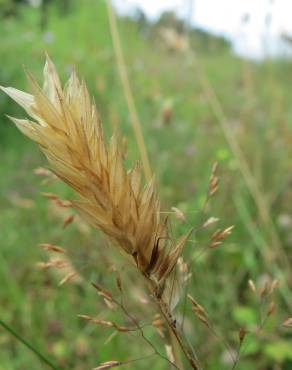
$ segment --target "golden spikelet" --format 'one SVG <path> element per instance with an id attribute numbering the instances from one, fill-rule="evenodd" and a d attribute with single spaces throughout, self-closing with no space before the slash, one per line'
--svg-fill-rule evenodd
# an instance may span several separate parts
<path id="1" fill-rule="evenodd" d="M 10 118 L 23 133 L 37 143 L 49 162 L 53 173 L 74 189 L 80 198 L 71 203 L 87 221 L 95 227 L 102 230 L 132 261 L 143 275 L 160 287 L 160 293 L 173 270 L 190 233 L 181 237 L 177 243 L 169 252 L 166 247 L 168 243 L 168 230 L 167 219 L 160 219 L 160 203 L 156 193 L 153 180 L 144 187 L 142 185 L 141 172 L 138 164 L 128 171 L 124 168 L 123 157 L 123 148 L 116 135 L 112 136 L 108 145 L 105 142 L 103 131 L 96 107 L 90 97 L 84 81 L 80 82 L 74 70 L 66 85 L 62 88 L 56 69 L 48 57 L 44 69 L 44 85 L 41 89 L 34 78 L 28 74 L 31 86 L 32 95 L 10 87 L 0 88 L 23 108 L 33 120 Z"/>

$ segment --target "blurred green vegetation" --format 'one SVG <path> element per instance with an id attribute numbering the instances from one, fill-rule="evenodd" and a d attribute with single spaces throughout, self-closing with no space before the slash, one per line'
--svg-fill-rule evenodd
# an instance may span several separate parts
<path id="1" fill-rule="evenodd" d="M 292 224 L 291 205 L 292 84 L 291 60 L 274 60 L 256 63 L 234 56 L 225 40 L 197 30 L 189 30 L 191 53 L 168 45 L 161 35 L 161 27 L 175 29 L 178 35 L 185 34 L 184 24 L 166 15 L 155 24 L 149 24 L 143 15 L 137 13 L 136 19 L 119 18 L 119 28 L 129 75 L 147 146 L 165 210 L 175 206 L 186 212 L 189 224 L 198 226 L 203 218 L 218 217 L 220 228 L 236 225 L 233 234 L 221 247 L 201 254 L 200 249 L 208 243 L 210 232 L 203 230 L 195 234 L 196 241 L 186 249 L 186 260 L 193 259 L 190 292 L 208 311 L 212 322 L 234 351 L 238 346 L 238 329 L 243 326 L 252 331 L 259 321 L 261 309 L 257 300 L 248 288 L 247 281 L 252 278 L 259 287 L 269 279 L 279 278 L 280 284 L 275 300 L 277 308 L 264 327 L 257 335 L 247 335 L 246 350 L 236 368 L 244 370 L 292 369 L 291 332 L 280 325 L 291 313 L 291 271 L 288 266 L 291 261 Z M 1 235 L 0 252 L 0 317 L 64 369 L 89 369 L 106 360 L 137 358 L 151 353 L 136 338 L 123 333 L 104 344 L 111 331 L 81 321 L 76 314 L 90 314 L 109 319 L 108 311 L 89 283 L 96 279 L 109 288 L 114 286 L 114 275 L 107 270 L 106 244 L 96 231 L 89 229 L 79 220 L 63 230 L 62 223 L 67 214 L 57 211 L 39 192 L 56 192 L 67 198 L 71 192 L 61 184 L 43 184 L 32 170 L 46 163 L 38 149 L 22 136 L 4 115 L 23 117 L 23 113 L 8 97 L 0 93 L 0 135 L 1 153 L 0 176 Z M 45 9 L 1 0 L 0 84 L 26 90 L 28 85 L 22 66 L 31 71 L 40 82 L 45 50 L 55 62 L 64 81 L 74 66 L 87 83 L 91 93 L 95 98 L 107 133 L 117 127 L 128 140 L 128 163 L 138 159 L 138 152 L 116 66 L 104 1 L 85 0 L 47 3 Z M 215 337 L 194 317 L 187 306 L 186 328 L 206 370 L 228 369 L 232 367 L 222 340 Z M 82 273 L 83 282 L 58 287 L 59 276 L 50 271 L 41 271 L 35 267 L 36 263 L 49 257 L 36 246 L 43 241 L 68 246 L 75 257 L 73 262 Z M 46 367 L 20 343 L 0 327 L 0 370 L 41 369 Z M 256 194 L 251 194 L 242 173 L 242 164 L 229 146 L 214 111 L 214 98 L 202 85 L 201 73 L 205 74 L 223 108 L 229 129 L 241 148 L 255 183 L 260 192 L 260 203 Z M 212 165 L 215 161 L 219 162 L 220 188 L 204 216 L 201 211 L 205 198 Z M 134 369 L 166 369 L 169 365 L 160 359 L 152 358 L 127 366 Z M 132 286 L 125 265 L 122 276 L 127 282 L 127 294 L 131 296 L 134 313 L 143 320 L 143 315 L 134 304 L 136 284 Z M 178 235 L 188 227 L 173 222 L 174 235 Z M 146 333 L 159 345 L 159 339 L 150 327 Z M 114 312 L 109 315 L 122 323 L 122 316 Z M 262 204 L 268 216 L 263 218 L 258 204 Z M 199 62 L 203 72 L 196 67 Z"/>

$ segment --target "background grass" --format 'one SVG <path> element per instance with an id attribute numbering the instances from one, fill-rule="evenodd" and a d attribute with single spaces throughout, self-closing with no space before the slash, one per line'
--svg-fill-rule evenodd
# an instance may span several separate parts
<path id="1" fill-rule="evenodd" d="M 281 327 L 281 322 L 291 314 L 291 270 L 291 201 L 292 83 L 291 60 L 280 60 L 255 63 L 235 57 L 224 42 L 210 36 L 211 42 L 205 42 L 200 32 L 191 31 L 191 44 L 194 48 L 191 57 L 169 51 L 158 36 L 158 27 L 142 24 L 125 18 L 119 20 L 120 35 L 124 50 L 129 74 L 149 153 L 165 209 L 175 206 L 187 212 L 189 224 L 198 225 L 213 161 L 219 161 L 220 188 L 206 216 L 218 217 L 222 228 L 234 224 L 235 230 L 224 246 L 200 256 L 198 250 L 208 242 L 209 233 L 195 234 L 196 241 L 186 251 L 186 255 L 194 260 L 189 290 L 207 309 L 214 325 L 235 350 L 239 326 L 253 329 L 258 321 L 258 303 L 246 286 L 250 277 L 260 286 L 268 278 L 280 278 L 280 287 L 276 298 L 277 310 L 267 324 L 264 332 L 249 338 L 246 352 L 237 369 L 292 369 L 291 333 Z M 3 114 L 23 116 L 23 112 L 5 95 L 0 94 L 0 137 L 1 151 L 0 174 L 0 226 L 0 317 L 54 361 L 62 369 L 89 369 L 106 360 L 135 358 L 149 353 L 136 338 L 128 337 L 130 344 L 125 346 L 125 337 L 120 334 L 104 345 L 110 332 L 78 320 L 77 314 L 89 314 L 107 317 L 107 310 L 90 285 L 90 281 L 97 279 L 109 287 L 113 286 L 114 276 L 106 270 L 109 263 L 104 251 L 107 245 L 97 232 L 87 228 L 80 220 L 63 231 L 62 221 L 66 215 L 58 212 L 40 195 L 40 191 L 56 191 L 65 197 L 71 194 L 62 184 L 41 185 L 41 179 L 33 173 L 33 169 L 45 163 L 37 148 L 25 139 Z M 24 64 L 41 81 L 45 49 L 56 63 L 62 77 L 66 80 L 74 64 L 87 83 L 100 111 L 106 131 L 110 132 L 116 125 L 128 141 L 128 163 L 137 159 L 138 153 L 115 63 L 106 10 L 103 1 L 84 0 L 73 3 L 65 14 L 54 4 L 47 8 L 47 25 L 41 30 L 41 10 L 19 5 L 17 15 L 1 19 L 0 70 L 1 85 L 27 89 L 27 83 L 22 68 Z M 47 259 L 47 255 L 36 246 L 44 241 L 68 246 L 75 257 L 74 262 L 82 271 L 83 282 L 58 287 L 59 278 L 54 272 L 36 270 L 36 262 Z M 193 324 L 197 330 L 189 333 L 207 370 L 231 369 L 222 341 L 215 338 L 193 317 L 188 307 L 187 327 Z M 261 217 L 256 194 L 251 194 L 241 172 L 242 165 L 229 146 L 214 110 L 214 97 L 207 94 L 197 62 L 201 67 L 208 81 L 216 93 L 227 119 L 228 129 L 240 146 L 269 217 L 268 222 Z M 32 353 L 4 330 L 0 328 L 0 370 L 10 370 L 47 368 Z M 129 365 L 134 369 L 166 369 L 168 365 L 160 359 L 154 358 Z M 171 102 L 172 117 L 169 124 L 163 124 L 163 108 Z M 135 296 L 137 288 L 128 282 L 127 294 Z M 147 335 L 159 342 L 151 328 L 147 328 Z M 109 314 L 121 323 L 122 317 L 116 312 Z M 173 230 L 179 235 L 187 226 L 177 227 Z"/>

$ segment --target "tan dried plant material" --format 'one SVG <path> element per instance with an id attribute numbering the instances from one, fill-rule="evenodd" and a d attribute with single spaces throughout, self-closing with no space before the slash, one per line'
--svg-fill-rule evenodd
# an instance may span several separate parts
<path id="1" fill-rule="evenodd" d="M 62 228 L 64 229 L 65 228 L 69 225 L 74 221 L 75 216 L 74 214 L 70 214 L 67 216 L 66 217 L 63 222 Z"/>
<path id="2" fill-rule="evenodd" d="M 186 221 L 186 217 L 185 215 L 181 210 L 176 207 L 172 207 L 171 210 L 175 213 L 175 217 L 180 221 L 184 223 L 186 223 L 187 219 Z"/>
<path id="3" fill-rule="evenodd" d="M 199 320 L 206 326 L 209 328 L 210 328 L 210 325 L 208 320 L 207 317 L 198 313 L 196 315 Z"/>
<path id="4" fill-rule="evenodd" d="M 254 281 L 251 279 L 248 280 L 248 285 L 250 289 L 253 293 L 256 293 L 257 291 Z"/>
<path id="5" fill-rule="evenodd" d="M 105 362 L 94 368 L 93 370 L 102 370 L 111 369 L 111 368 L 119 366 L 123 364 L 122 362 L 116 361 L 108 361 L 106 362 Z"/>
<path id="6" fill-rule="evenodd" d="M 103 343 L 105 344 L 105 345 L 109 343 L 117 336 L 118 332 L 119 331 L 113 331 L 107 338 Z"/>
<path id="7" fill-rule="evenodd" d="M 51 252 L 62 253 L 66 253 L 66 250 L 63 248 L 59 246 L 49 243 L 42 243 L 38 245 L 40 246 L 40 247 L 47 251 Z"/>
<path id="8" fill-rule="evenodd" d="M 193 273 L 189 272 L 188 265 L 184 260 L 182 256 L 179 258 L 177 263 L 178 267 L 179 278 L 183 285 L 191 279 L 192 275 L 192 274 Z"/>
<path id="9" fill-rule="evenodd" d="M 36 175 L 44 177 L 41 183 L 41 184 L 45 185 L 52 182 L 54 182 L 59 179 L 58 178 L 53 172 L 46 168 L 40 167 L 39 167 L 35 169 L 34 172 Z"/>
<path id="10" fill-rule="evenodd" d="M 113 301 L 113 297 L 112 293 L 108 290 L 102 287 L 100 284 L 96 283 L 92 283 L 92 285 L 97 291 L 100 296 L 107 300 L 112 302 Z"/>
<path id="11" fill-rule="evenodd" d="M 165 332 L 166 330 L 164 321 L 160 314 L 155 314 L 155 315 L 152 322 L 153 327 L 157 330 L 158 334 L 163 338 L 165 338 Z"/>
<path id="12" fill-rule="evenodd" d="M 56 205 L 63 208 L 69 208 L 73 206 L 72 202 L 68 200 L 62 200 L 58 198 L 58 199 L 55 200 Z"/>
<path id="13" fill-rule="evenodd" d="M 221 245 L 224 240 L 230 235 L 234 227 L 235 226 L 230 226 L 230 227 L 223 229 L 225 230 L 220 229 L 216 230 L 212 235 L 211 238 L 211 242 L 209 246 L 211 248 L 215 248 Z"/>
<path id="14" fill-rule="evenodd" d="M 218 164 L 219 163 L 215 162 L 212 167 L 211 175 L 210 178 L 209 183 L 209 187 L 208 198 L 210 198 L 216 193 L 218 189 L 219 179 L 217 175 L 217 172 Z"/>
<path id="15" fill-rule="evenodd" d="M 192 303 L 192 307 L 194 311 L 195 312 L 200 315 L 206 317 L 207 317 L 207 313 L 203 306 L 202 306 L 189 294 L 188 293 L 188 297 Z"/>
<path id="16" fill-rule="evenodd" d="M 68 200 L 63 200 L 59 198 L 56 194 L 47 192 L 42 192 L 44 193 L 41 193 L 44 197 L 54 202 L 57 206 L 61 207 L 66 208 L 72 207 L 72 202 Z"/>
<path id="17" fill-rule="evenodd" d="M 111 301 L 105 298 L 103 298 L 103 300 L 108 309 L 112 310 L 113 308 L 114 310 L 115 305 L 114 307 L 113 301 Z"/>
<path id="18" fill-rule="evenodd" d="M 208 218 L 204 223 L 203 226 L 205 228 L 210 226 L 218 222 L 219 220 L 219 218 L 212 217 Z"/>
<path id="19" fill-rule="evenodd" d="M 39 176 L 54 177 L 56 177 L 49 169 L 41 167 L 39 167 L 34 169 L 34 173 Z"/>
<path id="20" fill-rule="evenodd" d="M 45 251 L 50 253 L 50 255 L 53 253 L 52 257 L 46 262 L 39 262 L 35 265 L 39 268 L 44 269 L 52 269 L 52 272 L 56 275 L 59 280 L 58 286 L 61 286 L 67 283 L 72 281 L 74 278 L 74 282 L 78 284 L 82 282 L 83 280 L 82 276 L 78 273 L 71 261 L 66 255 L 66 250 L 63 248 L 53 244 L 47 243 L 43 243 L 38 245 L 43 248 Z"/>
<path id="21" fill-rule="evenodd" d="M 68 267 L 68 261 L 62 258 L 51 258 L 49 261 L 45 262 L 39 262 L 35 265 L 38 267 L 42 269 L 46 269 L 53 268 L 62 269 Z"/>
<path id="22" fill-rule="evenodd" d="M 73 283 L 79 285 L 83 282 L 84 282 L 84 278 L 76 269 L 69 259 L 67 259 L 68 262 L 66 267 L 60 270 L 56 270 L 57 277 L 60 279 L 58 285 L 61 286 L 67 283 Z"/>
<path id="23" fill-rule="evenodd" d="M 175 359 L 172 346 L 167 344 L 166 343 L 165 348 L 166 354 L 169 361 L 173 363 L 175 363 Z"/>
<path id="24" fill-rule="evenodd" d="M 273 281 L 271 283 L 269 291 L 269 294 L 272 294 L 274 291 L 279 285 L 279 280 L 277 279 L 273 279 Z"/>
<path id="25" fill-rule="evenodd" d="M 60 281 L 58 285 L 61 286 L 62 286 L 67 283 L 69 282 L 78 275 L 77 271 L 69 271 Z"/>
<path id="26" fill-rule="evenodd" d="M 89 321 L 93 323 L 101 325 L 106 327 L 113 328 L 120 332 L 129 332 L 138 329 L 133 329 L 122 326 L 113 322 L 99 319 L 97 319 L 87 315 L 78 315 L 78 317 L 84 320 Z"/>
<path id="27" fill-rule="evenodd" d="M 188 293 L 188 297 L 192 303 L 192 309 L 194 312 L 197 318 L 205 325 L 209 328 L 210 328 L 210 324 L 208 318 L 207 313 L 203 306 L 202 306 L 189 294 Z"/>
<path id="28" fill-rule="evenodd" d="M 42 192 L 41 195 L 50 200 L 54 201 L 58 199 L 58 196 L 56 194 L 48 192 Z"/>
<path id="29" fill-rule="evenodd" d="M 32 94 L 23 92 L 11 87 L 1 87 L 2 90 L 24 108 L 31 119 L 21 119 L 10 117 L 21 132 L 37 143 L 47 159 L 54 174 L 72 188 L 78 195 L 80 199 L 72 201 L 72 205 L 90 224 L 99 229 L 123 252 L 146 278 L 162 293 L 168 277 L 173 271 L 184 246 L 190 236 L 190 232 L 180 238 L 170 251 L 167 247 L 168 227 L 167 218 L 161 218 L 160 203 L 155 188 L 154 180 L 143 187 L 141 172 L 139 164 L 134 165 L 132 169 L 126 170 L 123 161 L 123 153 L 119 139 L 115 133 L 106 144 L 98 112 L 94 103 L 90 97 L 84 81 L 80 82 L 74 70 L 66 86 L 62 88 L 56 69 L 48 57 L 44 69 L 44 86 L 40 87 L 32 76 L 28 73 Z"/>
<path id="30" fill-rule="evenodd" d="M 287 319 L 282 323 L 283 327 L 288 328 L 292 328 L 292 317 L 290 317 Z"/>

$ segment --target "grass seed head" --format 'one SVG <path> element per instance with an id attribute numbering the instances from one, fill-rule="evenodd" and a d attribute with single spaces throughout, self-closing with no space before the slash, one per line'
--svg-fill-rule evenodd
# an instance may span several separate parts
<path id="1" fill-rule="evenodd" d="M 211 242 L 209 245 L 210 248 L 215 248 L 222 244 L 222 243 L 231 233 L 234 227 L 235 226 L 231 226 L 224 229 L 225 230 L 220 229 L 216 230 L 212 235 L 211 238 Z"/>
<path id="2" fill-rule="evenodd" d="M 187 222 L 185 214 L 179 209 L 176 207 L 172 207 L 171 209 L 174 213 L 176 218 L 180 221 L 184 223 L 186 223 Z"/>
<path id="3" fill-rule="evenodd" d="M 70 281 L 77 276 L 77 272 L 75 271 L 69 271 L 60 281 L 58 285 L 61 286 L 62 286 L 68 282 Z"/>
<path id="4" fill-rule="evenodd" d="M 73 214 L 69 214 L 65 219 L 62 226 L 63 230 L 65 228 L 73 222 L 75 215 Z"/>
<path id="5" fill-rule="evenodd" d="M 105 142 L 102 125 L 95 104 L 90 97 L 84 81 L 79 80 L 74 70 L 66 85 L 62 88 L 56 68 L 48 57 L 44 69 L 44 84 L 42 89 L 37 83 L 33 77 L 28 73 L 32 94 L 23 92 L 11 87 L 0 88 L 22 107 L 32 119 L 21 119 L 10 117 L 21 132 L 37 143 L 49 162 L 52 172 L 72 188 L 80 198 L 67 205 L 75 207 L 85 220 L 108 236 L 111 240 L 137 267 L 143 275 L 162 286 L 174 269 L 183 247 L 189 237 L 189 233 L 181 238 L 169 254 L 167 250 L 168 222 L 160 216 L 160 203 L 156 193 L 154 179 L 143 188 L 139 163 L 127 172 L 123 162 L 124 152 L 116 133 L 114 133 L 109 143 Z M 55 195 L 45 194 L 50 199 L 64 205 Z"/>
<path id="6" fill-rule="evenodd" d="M 66 253 L 66 250 L 63 248 L 53 244 L 47 243 L 42 243 L 38 245 L 46 251 L 50 251 L 58 253 Z"/>
<path id="7" fill-rule="evenodd" d="M 209 187 L 208 198 L 210 198 L 217 192 L 219 183 L 219 179 L 217 175 L 217 172 L 218 164 L 219 163 L 215 162 L 212 167 L 211 175 L 210 178 L 209 183 Z"/>

